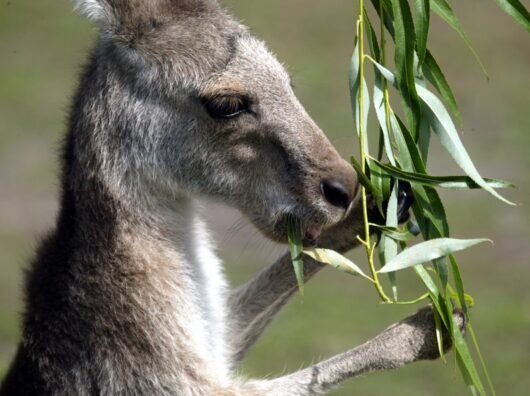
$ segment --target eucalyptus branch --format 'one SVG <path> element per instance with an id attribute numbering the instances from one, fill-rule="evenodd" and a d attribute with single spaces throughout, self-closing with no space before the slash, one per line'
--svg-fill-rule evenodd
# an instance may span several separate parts
<path id="1" fill-rule="evenodd" d="M 358 135 L 360 154 L 359 161 L 352 159 L 352 163 L 359 176 L 364 236 L 355 235 L 366 253 L 370 275 L 366 275 L 359 266 L 334 251 L 315 249 L 304 253 L 317 260 L 353 275 L 358 275 L 372 282 L 383 304 L 414 304 L 430 299 L 435 311 L 436 329 L 441 355 L 443 355 L 442 332 L 447 331 L 454 346 L 457 362 L 467 386 L 474 393 L 485 396 L 486 392 L 468 346 L 453 319 L 453 302 L 467 314 L 473 300 L 465 291 L 459 268 L 453 253 L 487 241 L 487 239 L 454 239 L 449 237 L 449 229 L 445 209 L 435 188 L 481 188 L 505 203 L 512 204 L 498 193 L 496 189 L 511 187 L 510 183 L 501 180 L 482 178 L 463 144 L 446 105 L 458 119 L 459 113 L 453 93 L 437 62 L 427 47 L 427 42 L 431 9 L 456 30 L 467 45 L 472 49 L 468 38 L 450 6 L 445 0 L 414 0 L 414 14 L 408 0 L 370 0 L 379 18 L 379 39 L 371 24 L 363 0 L 358 0 L 355 48 L 350 67 L 350 86 L 353 112 Z M 432 131 L 465 174 L 454 176 L 433 176 L 428 174 L 426 166 L 429 142 Z M 379 154 L 376 161 L 369 153 L 367 121 L 370 102 L 365 80 L 365 60 L 373 63 L 375 72 L 374 103 L 380 128 Z M 392 273 L 412 267 L 426 288 L 426 293 L 415 299 L 407 301 L 397 300 L 397 286 Z M 401 229 L 397 223 L 398 185 L 399 180 L 409 182 L 417 202 L 413 205 L 415 219 Z M 530 14 L 518 0 L 498 1 L 501 8 L 530 32 Z M 376 201 L 381 211 L 387 202 L 386 225 L 374 225 L 369 222 L 368 190 Z M 395 42 L 395 73 L 387 68 L 387 36 Z M 401 120 L 392 109 L 390 89 L 394 89 L 400 99 L 405 121 Z M 296 274 L 301 273 L 301 245 L 293 242 L 291 248 Z M 473 343 L 479 357 L 490 392 L 496 395 L 476 339 L 472 333 Z M 388 272 L 395 298 L 388 298 L 379 276 Z M 444 102 L 421 82 L 417 83 L 415 70 L 429 80 Z M 415 238 L 419 233 L 425 240 L 407 248 L 406 242 Z M 377 247 L 381 252 L 381 268 L 377 270 L 374 256 Z M 370 234 L 373 227 L 383 236 L 375 242 Z M 372 56 L 365 53 L 365 27 Z M 381 163 L 383 151 L 390 164 Z M 449 282 L 451 272 L 454 286 Z"/>

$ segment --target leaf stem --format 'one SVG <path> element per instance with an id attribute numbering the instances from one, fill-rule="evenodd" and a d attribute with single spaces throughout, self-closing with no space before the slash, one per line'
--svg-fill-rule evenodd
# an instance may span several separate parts
<path id="1" fill-rule="evenodd" d="M 358 97 L 359 109 L 358 113 L 361 166 L 362 173 L 366 174 L 366 161 L 368 153 L 366 152 L 368 145 L 366 144 L 366 132 L 363 125 L 362 116 L 364 113 L 364 48 L 364 0 L 359 0 L 359 15 L 357 25 L 357 33 L 359 49 L 359 88 Z M 361 196 L 363 212 L 365 238 L 363 244 L 366 250 L 369 266 L 376 290 L 383 301 L 388 302 L 392 301 L 386 294 L 379 280 L 378 274 L 375 267 L 374 260 L 375 244 L 372 243 L 370 236 L 370 228 L 368 215 L 367 192 L 363 185 L 361 188 Z"/>

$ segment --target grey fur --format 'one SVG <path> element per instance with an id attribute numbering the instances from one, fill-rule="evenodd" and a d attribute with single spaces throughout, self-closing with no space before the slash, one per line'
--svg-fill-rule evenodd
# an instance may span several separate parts
<path id="1" fill-rule="evenodd" d="M 437 353 L 430 309 L 426 309 L 391 327 L 362 346 L 301 371 L 270 381 L 242 380 L 233 370 L 297 287 L 286 256 L 230 294 L 196 207 L 195 196 L 206 196 L 239 208 L 267 237 L 285 243 L 287 219 L 296 219 L 304 229 L 317 225 L 326 228 L 319 243 L 342 251 L 351 249 L 360 230 L 359 206 L 355 200 L 346 211 L 326 202 L 320 190 L 321 180 L 337 178 L 352 197 L 357 189 L 356 176 L 305 111 L 292 92 L 288 74 L 264 45 L 211 0 L 77 0 L 77 7 L 100 26 L 100 37 L 83 75 L 72 109 L 62 160 L 62 205 L 55 229 L 41 245 L 27 278 L 23 336 L 16 358 L 1 388 L 0 395 L 314 395 L 323 393 L 344 380 L 366 372 L 398 367 L 422 359 L 436 358 Z M 237 117 L 219 120 L 209 115 L 204 105 L 220 98 L 246 101 L 247 110 Z M 307 260 L 307 279 L 318 272 L 321 264 Z"/>

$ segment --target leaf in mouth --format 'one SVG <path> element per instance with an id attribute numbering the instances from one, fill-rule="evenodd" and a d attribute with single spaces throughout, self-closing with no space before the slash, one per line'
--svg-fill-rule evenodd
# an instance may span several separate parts
<path id="1" fill-rule="evenodd" d="M 288 241 L 291 255 L 291 259 L 293 266 L 299 289 L 301 295 L 304 296 L 304 281 L 303 260 L 302 256 L 303 250 L 303 238 L 302 231 L 299 225 L 295 224 L 295 222 L 289 221 L 288 224 Z"/>

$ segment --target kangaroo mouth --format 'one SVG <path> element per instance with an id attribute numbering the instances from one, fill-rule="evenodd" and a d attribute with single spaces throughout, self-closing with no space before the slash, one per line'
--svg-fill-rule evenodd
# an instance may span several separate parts
<path id="1" fill-rule="evenodd" d="M 322 225 L 317 224 L 313 224 L 313 225 L 308 226 L 305 230 L 303 242 L 304 242 L 304 245 L 315 246 L 318 244 L 318 240 L 321 234 L 323 229 Z"/>
<path id="2" fill-rule="evenodd" d="M 279 217 L 273 224 L 269 224 L 269 227 L 259 227 L 265 236 L 279 243 L 288 243 L 288 232 L 289 226 L 294 224 L 301 234 L 303 245 L 306 247 L 313 247 L 317 246 L 323 231 L 330 222 L 326 222 L 322 215 L 319 216 L 314 214 L 311 216 L 296 216 L 292 214 L 286 214 Z"/>

